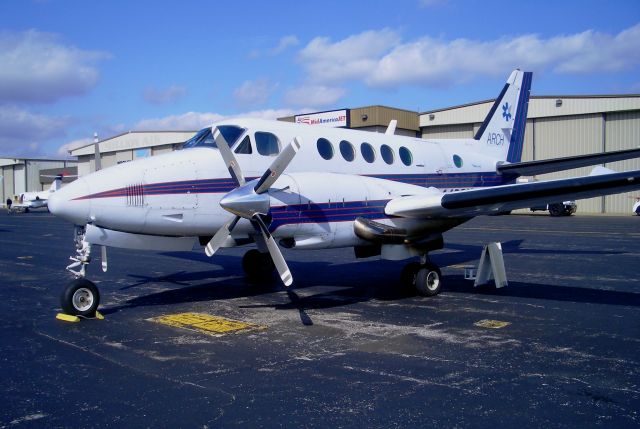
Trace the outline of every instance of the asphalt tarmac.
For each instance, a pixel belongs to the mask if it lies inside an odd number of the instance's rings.
[[[109,249],[109,272],[101,273],[98,255],[87,274],[101,289],[104,319],[69,323],[56,320],[61,290],[71,278],[64,270],[73,251],[72,226],[46,213],[11,215],[0,211],[0,428],[109,427],[163,428],[262,427],[632,427],[640,423],[640,217],[573,216],[565,219],[533,214],[478,218],[445,234],[446,248],[433,254],[431,260],[442,267],[445,285],[441,294],[433,298],[418,297],[396,287],[403,262],[355,260],[350,250],[284,252],[294,277],[294,287],[288,291],[274,278],[267,287],[245,281],[240,264],[244,249],[226,249],[210,260],[201,252],[159,253]],[[476,289],[463,275],[463,265],[477,263],[483,243],[502,241],[509,287]],[[210,315],[251,324],[249,329],[221,335],[158,323],[156,318],[183,313]]]

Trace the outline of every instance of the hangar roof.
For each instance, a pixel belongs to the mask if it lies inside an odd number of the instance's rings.
[[[182,143],[191,138],[196,131],[131,131],[100,141],[99,144],[101,153],[105,153],[118,151],[152,147],[157,146]],[[93,155],[95,151],[93,142],[87,145],[68,151],[72,156]]]
[[[565,95],[531,96],[528,111],[528,118],[554,117],[634,110],[640,110],[640,94],[628,94],[626,95]],[[429,126],[478,123],[483,121],[495,99],[483,101],[424,112],[420,114],[420,126],[425,127]]]
[[[56,162],[75,163],[79,162],[77,160],[60,158],[31,158],[9,157],[0,157],[0,167],[6,166],[17,165],[23,165],[27,162]]]

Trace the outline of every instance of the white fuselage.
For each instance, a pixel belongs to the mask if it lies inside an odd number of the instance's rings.
[[[410,195],[427,195],[476,187],[501,184],[502,178],[496,174],[497,159],[483,155],[478,147],[480,143],[473,139],[449,141],[445,146],[429,140],[359,131],[267,121],[245,119],[225,122],[245,129],[251,144],[251,154],[234,153],[247,180],[260,177],[269,167],[275,156],[260,155],[255,133],[268,133],[277,137],[281,149],[296,136],[301,139],[301,148],[284,173],[270,189],[272,222],[269,228],[277,238],[293,238],[299,247],[318,248],[359,245],[362,241],[353,233],[353,220],[359,216],[408,229],[425,227],[424,222],[417,224],[409,220],[389,217],[384,214],[384,203],[394,198]],[[50,210],[78,225],[89,223],[108,229],[138,234],[192,237],[213,235],[229,218],[230,214],[219,205],[220,199],[236,187],[218,150],[210,147],[196,147],[118,165],[81,177],[55,194],[49,204]],[[333,147],[332,159],[324,159],[318,149],[318,139],[327,139]],[[251,234],[253,230],[249,222],[243,219],[233,233],[234,237]],[[362,145],[366,143],[370,144],[374,156],[367,161],[363,156]],[[390,150],[393,156],[383,160],[382,152]],[[350,155],[349,145],[353,148],[353,160]]]

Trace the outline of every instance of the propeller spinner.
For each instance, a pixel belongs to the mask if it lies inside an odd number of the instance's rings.
[[[263,240],[285,286],[291,286],[293,278],[277,244],[268,229],[262,217],[268,215],[270,204],[269,189],[281,175],[295,156],[301,145],[298,137],[294,138],[289,144],[278,156],[260,179],[246,182],[239,165],[225,138],[218,128],[214,126],[213,133],[214,139],[232,178],[237,183],[237,188],[231,191],[220,200],[220,205],[235,216],[220,228],[205,247],[206,254],[210,257],[219,249],[229,236],[240,219],[244,218],[249,220],[256,231],[260,233],[256,238]]]

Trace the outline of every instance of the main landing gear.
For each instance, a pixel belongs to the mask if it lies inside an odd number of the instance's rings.
[[[442,275],[440,270],[435,264],[431,263],[425,255],[422,259],[420,263],[414,262],[407,264],[402,271],[401,276],[401,281],[402,285],[408,288],[415,289],[420,294],[428,297],[437,295],[441,292],[442,280]]]
[[[269,253],[262,253],[256,249],[251,249],[245,253],[242,259],[242,267],[248,279],[254,281],[262,280],[266,278],[270,278],[275,268],[275,265]]]
[[[85,227],[76,226],[75,233],[76,255],[70,257],[72,263],[66,267],[67,271],[71,272],[76,278],[68,284],[61,294],[61,306],[65,314],[71,316],[79,316],[89,318],[99,316],[97,309],[100,302],[100,295],[98,289],[95,284],[85,278],[86,270],[86,266],[91,262],[91,244],[85,240]]]

